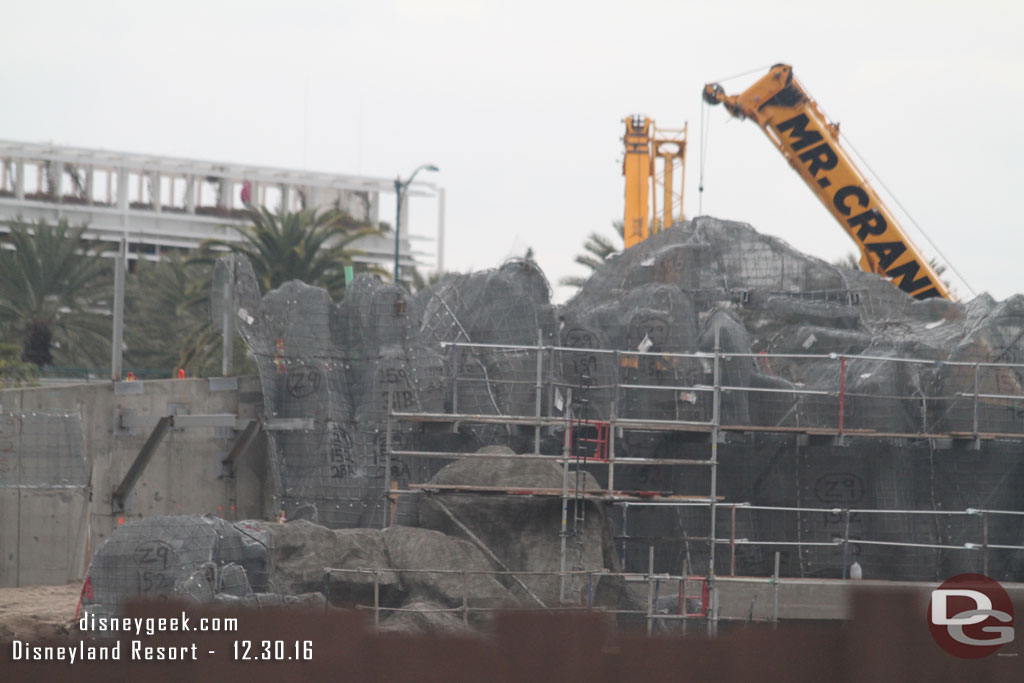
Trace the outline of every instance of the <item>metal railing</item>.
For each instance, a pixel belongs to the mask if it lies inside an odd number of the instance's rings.
[[[603,369],[588,359],[597,379],[610,376],[613,381],[592,383],[591,420],[610,429],[607,457],[583,459],[589,464],[598,461],[607,468],[609,498],[615,494],[615,465],[698,466],[716,468],[717,433],[721,431],[761,431],[838,437],[941,440],[969,442],[976,448],[982,439],[1024,438],[1024,364],[949,362],[834,354],[670,353],[453,342],[441,344],[451,352],[451,413],[413,413],[394,410],[389,396],[388,435],[394,422],[409,421],[533,428],[533,458],[540,457],[542,434],[547,430],[569,429],[574,421],[568,410],[573,388],[555,369],[557,365],[577,361],[579,355],[605,358],[614,364]],[[668,431],[712,433],[712,452],[708,458],[616,457],[615,440],[628,431]],[[619,369],[648,358],[657,373],[688,363],[691,371],[696,363],[709,382],[655,384],[620,381]],[[466,376],[459,353],[482,354],[496,367],[519,372],[520,377],[496,376],[485,371],[478,376]],[[459,459],[477,457],[526,458],[531,456],[391,449],[390,439],[386,448],[394,457]],[[787,383],[785,388],[729,384],[722,377],[774,368],[770,376]],[[917,381],[915,391],[894,395],[892,386],[909,373],[926,374],[936,390],[928,394]],[[641,417],[624,415],[653,405],[656,412],[676,414]],[[884,380],[878,389],[870,384],[877,375]],[[467,387],[485,387],[467,398]],[[505,353],[517,354],[513,368]],[[515,387],[533,387],[533,391],[516,392]],[[983,391],[984,386],[1005,387],[1001,390]],[[483,359],[472,360],[483,368]]]
[[[605,394],[605,405],[597,405],[601,419],[613,419],[626,428],[712,428],[715,422],[709,399],[718,392],[726,403],[718,425],[723,430],[827,431],[839,435],[915,438],[973,438],[1024,437],[1024,364],[935,360],[848,354],[782,354],[705,352],[683,353],[447,342],[440,345],[451,354],[452,414],[464,416],[496,414],[525,419],[555,416],[573,382],[557,366],[583,362],[597,375],[590,390]],[[534,399],[526,410],[507,410],[518,406],[512,399],[500,405],[495,393],[500,389],[504,398],[526,398],[527,392],[516,393],[516,387],[535,386]],[[653,405],[691,416],[687,418],[634,416],[638,408]],[[483,372],[468,376],[462,356],[481,365],[484,358],[499,370],[504,362],[510,372]],[[489,400],[466,407],[466,391],[483,386]],[[756,377],[769,380],[770,386],[736,383],[736,379]],[[630,381],[629,375],[652,378],[658,381]],[[681,375],[698,376],[700,381],[679,381]],[[721,371],[717,382],[714,377],[715,367]],[[533,361],[521,354],[535,354]]]
[[[589,494],[623,505],[623,555],[629,539],[624,513],[632,506],[708,507],[708,534],[678,540],[703,543],[709,549],[707,578],[716,577],[716,548],[729,547],[729,573],[735,575],[737,546],[834,549],[841,554],[842,576],[848,572],[850,548],[858,545],[957,552],[977,552],[987,574],[990,551],[1023,551],[1024,546],[990,541],[989,516],[1024,514],[1008,510],[876,510],[851,507],[787,508],[718,501],[718,446],[721,431],[758,431],[832,437],[842,444],[849,438],[927,440],[933,448],[942,441],[959,442],[978,448],[982,439],[1024,439],[1024,364],[894,358],[870,355],[722,353],[716,335],[715,352],[680,353],[455,342],[440,344],[449,355],[451,411],[446,413],[397,412],[389,401],[387,457],[458,459],[480,457],[519,459],[552,458],[569,468],[584,465],[607,468],[607,489]],[[393,450],[390,435],[393,424],[404,421],[533,428],[533,453],[516,455]],[[692,500],[651,499],[638,501],[618,494],[615,484],[615,465],[699,466],[709,468],[711,478],[708,496]],[[851,532],[850,519],[858,515],[902,515],[978,515],[982,521],[975,538],[954,545],[937,533],[923,541]],[[541,455],[542,432],[568,431],[576,422],[571,413],[573,374],[582,364],[592,378],[590,412],[593,420],[610,426],[607,458],[574,458],[567,438],[559,455]],[[616,457],[615,440],[630,432],[707,432],[711,449],[708,458]],[[842,530],[810,537],[749,539],[737,535],[736,515],[753,513],[831,514]],[[730,512],[728,539],[715,533],[720,508]],[[574,491],[564,486],[563,504]]]
[[[1024,545],[998,544],[989,542],[989,516],[1024,516],[1024,511],[996,510],[968,508],[961,511],[935,510],[904,510],[853,508],[811,508],[723,503],[721,507],[731,513],[730,538],[714,538],[715,545],[728,545],[730,553],[730,575],[735,577],[736,555],[736,546],[744,545],[808,547],[808,546],[841,548],[842,554],[843,578],[847,578],[849,550],[851,545],[871,545],[898,548],[914,548],[974,552],[981,553],[983,574],[989,574],[989,550],[1024,551]],[[861,515],[918,515],[936,517],[961,516],[977,516],[980,520],[979,538],[959,544],[927,543],[907,541],[871,539],[851,534],[850,523],[852,516]],[[843,534],[824,541],[774,540],[760,540],[736,537],[736,511],[782,511],[800,514],[815,513],[824,513],[842,520]]]

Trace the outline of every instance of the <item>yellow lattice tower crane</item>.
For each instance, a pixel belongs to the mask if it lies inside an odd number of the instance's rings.
[[[631,116],[625,120],[623,174],[625,179],[624,238],[626,249],[671,226],[683,218],[682,208],[685,179],[686,125],[681,129],[658,129],[652,119],[640,116]],[[661,200],[661,216],[658,210],[659,195]]]

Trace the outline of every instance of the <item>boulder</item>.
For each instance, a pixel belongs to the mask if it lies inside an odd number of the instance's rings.
[[[377,581],[385,590],[400,589],[398,574],[387,570],[390,565],[381,530],[375,529],[354,529],[334,530],[303,520],[282,524],[256,523],[269,533],[274,584],[280,593],[291,594],[328,591],[332,604],[346,604],[362,602],[369,596],[371,600],[374,581],[374,571],[363,572],[349,571],[331,573],[329,584],[325,583],[325,569],[358,570],[381,570]]]
[[[450,486],[487,486],[518,489],[561,489],[563,485],[563,468],[553,457],[551,461],[539,460],[487,459],[465,458],[448,465],[430,479],[429,483]],[[485,446],[477,451],[483,454],[515,454],[511,448],[504,446]],[[587,490],[596,490],[600,488],[595,478],[587,472],[585,486]],[[574,484],[570,480],[570,488]]]
[[[561,570],[562,538],[557,531],[561,528],[562,498],[556,495],[543,496],[443,493],[422,495],[419,504],[419,526],[484,544],[509,570],[528,572],[557,572]],[[494,486],[529,489],[562,489],[562,467],[557,462],[463,459],[441,470],[430,482],[435,484]],[[604,504],[589,500],[581,503],[584,520],[582,536],[566,538],[568,566],[600,574],[607,568],[614,571],[617,563],[607,522]],[[524,575],[517,577],[547,606],[559,605],[562,595],[562,583],[559,577]],[[587,576],[579,575],[566,580],[567,597],[585,602]],[[526,604],[536,604],[536,600],[521,586],[506,579],[505,584]],[[594,490],[599,487],[591,474],[585,473],[586,489]],[[571,532],[575,504],[571,502],[568,510]]]
[[[413,599],[437,602],[450,606],[460,606],[465,598],[470,605],[476,607],[494,607],[517,604],[518,600],[494,575],[474,572],[493,572],[498,568],[472,543],[433,530],[401,526],[391,526],[382,533],[393,567],[400,577],[403,589]]]

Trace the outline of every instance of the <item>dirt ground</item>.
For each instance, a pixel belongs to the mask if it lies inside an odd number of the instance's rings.
[[[66,638],[72,625],[81,590],[81,582],[58,586],[38,586],[15,588],[0,588],[0,642],[16,639],[28,641],[40,641],[46,639],[59,639]]]

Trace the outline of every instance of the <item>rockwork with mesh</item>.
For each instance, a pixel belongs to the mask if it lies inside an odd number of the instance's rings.
[[[329,529],[309,533],[309,542],[348,535],[349,551],[294,549],[267,526],[255,538],[273,537],[278,568],[297,563],[288,591],[312,592],[323,564],[377,562],[384,552],[394,565],[410,533],[427,534],[439,548],[456,541],[470,545],[428,556],[459,556],[475,567],[481,553],[450,513],[516,570],[556,567],[561,498],[528,500],[438,493],[403,494],[394,502],[389,490],[448,479],[467,485],[520,487],[535,465],[521,460],[483,469],[438,458],[391,456],[394,451],[471,452],[502,445],[518,453],[563,454],[563,428],[388,420],[389,407],[396,412],[561,417],[585,392],[590,417],[707,423],[713,419],[712,392],[716,365],[721,389],[720,424],[729,427],[718,446],[716,536],[791,542],[792,546],[717,548],[716,571],[768,575],[777,549],[786,576],[837,577],[854,557],[868,578],[934,580],[981,568],[981,553],[965,551],[982,539],[981,517],[966,509],[1024,510],[1024,472],[1018,455],[1024,430],[1024,356],[1024,296],[998,302],[984,294],[966,302],[916,301],[877,276],[824,263],[746,225],[703,216],[662,232],[605,262],[566,305],[552,305],[549,285],[534,262],[516,259],[492,270],[448,276],[414,295],[370,275],[358,275],[339,302],[320,289],[292,281],[261,297],[249,264],[235,262],[236,323],[260,369],[268,419],[308,419],[304,427],[269,431],[277,504],[287,520],[305,520]],[[607,506],[588,513],[586,567],[647,571],[649,539],[654,539],[656,572],[707,571],[708,507],[644,507]],[[707,435],[630,428],[615,439],[616,457],[704,459],[711,455]],[[710,468],[642,466],[616,467],[615,489],[708,496]],[[456,598],[439,582],[415,587],[398,571],[379,576],[386,593],[430,605],[449,605]],[[985,519],[989,545],[1024,545],[1024,516]],[[1024,552],[994,549],[986,553],[989,576],[1024,580]],[[172,581],[210,582],[209,564],[225,564],[206,549]],[[366,598],[366,577],[335,578],[325,592]],[[931,511],[942,515],[839,514],[845,508]],[[733,528],[728,503],[820,510],[763,512],[736,510]],[[589,489],[608,485],[606,467],[588,463]],[[523,600],[523,586],[502,584],[490,598]],[[842,439],[814,437],[814,429],[846,430]],[[546,602],[554,587],[539,581],[531,588]],[[545,486],[561,487],[559,473],[545,473]],[[114,555],[135,557],[135,540]],[[953,438],[977,432],[996,434],[999,438]],[[846,549],[831,542],[846,533],[852,541]],[[423,529],[374,531],[392,524]],[[888,542],[912,542],[931,547],[895,547]],[[179,533],[153,528],[154,539]]]

